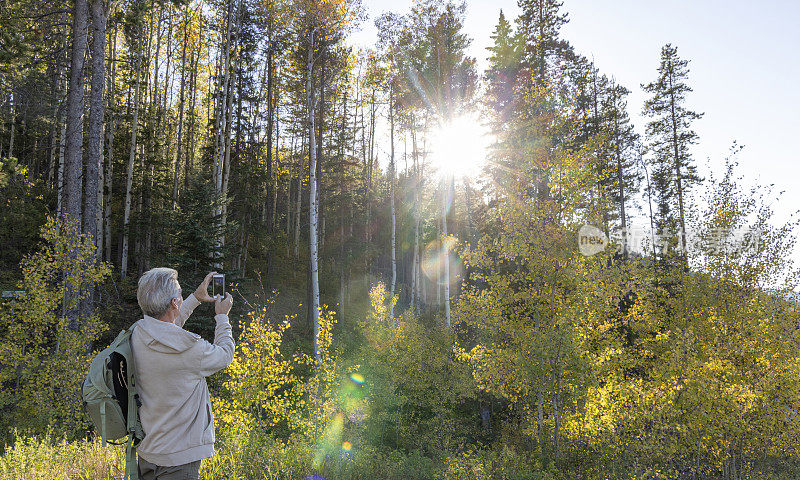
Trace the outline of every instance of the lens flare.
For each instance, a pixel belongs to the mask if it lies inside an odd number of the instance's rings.
[[[445,277],[445,261],[449,262],[449,267],[450,275],[449,282],[451,286],[460,283],[462,271],[462,263],[458,254],[452,250],[455,245],[455,239],[449,236],[445,241],[446,248],[437,240],[430,243],[426,246],[422,256],[421,265],[422,271],[429,281],[433,282],[440,285],[444,285],[447,281]]]
[[[317,439],[316,451],[313,460],[312,464],[315,468],[319,468],[322,464],[326,456],[336,451],[338,445],[340,445],[344,422],[344,416],[341,412],[337,412],[333,417],[326,427],[321,437]]]
[[[352,373],[350,376],[351,381],[359,385],[363,385],[365,383],[365,379],[362,374],[356,373]]]

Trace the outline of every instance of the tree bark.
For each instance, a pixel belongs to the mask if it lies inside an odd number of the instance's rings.
[[[297,177],[297,196],[295,204],[296,209],[294,235],[294,258],[298,260],[299,254],[300,228],[300,219],[302,204],[302,187],[304,160],[304,155],[301,153],[299,161]],[[305,148],[305,140],[302,144],[301,152],[304,152]]]
[[[397,275],[396,244],[396,218],[394,193],[395,165],[394,132],[395,128],[394,121],[394,104],[393,91],[390,86],[389,103],[390,133],[390,163],[389,167],[390,199],[391,229],[391,266],[392,272],[391,276],[389,313],[392,320],[392,327],[394,327],[394,299],[396,287]]]
[[[194,162],[195,146],[196,103],[197,77],[197,66],[199,62],[200,51],[194,56],[190,73],[191,77],[190,98],[190,111],[189,136],[186,147],[187,151],[184,178],[184,189],[188,189],[190,174]]]
[[[321,362],[321,353],[319,349],[319,299],[317,235],[317,168],[315,122],[315,114],[316,101],[313,84],[315,31],[312,29],[309,35],[307,65],[306,93],[307,111],[309,126],[309,233],[310,268],[311,277],[310,282],[311,302],[309,306],[309,318],[313,326],[313,343],[316,362]]]
[[[448,230],[447,218],[448,208],[448,198],[450,194],[453,179],[451,176],[450,179],[446,179],[443,198],[442,225],[442,246],[444,269],[444,296],[445,318],[445,326],[449,329],[451,325],[450,306],[450,262],[449,253]]]
[[[105,185],[104,192],[105,196],[104,203],[104,233],[105,261],[111,262],[111,217],[112,209],[111,205],[113,189],[113,153],[114,137],[117,119],[116,114],[115,92],[116,74],[116,58],[117,30],[115,27],[113,36],[114,40],[111,46],[110,61],[111,74],[109,82],[108,95],[108,111],[110,115],[109,123],[106,129],[107,152],[105,166],[106,168],[104,176]]]
[[[186,53],[188,38],[188,8],[187,11],[187,16],[184,23],[183,42],[181,53],[181,74],[179,100],[179,113],[178,124],[177,141],[174,166],[174,172],[172,196],[172,209],[175,210],[177,206],[179,179],[179,175],[181,163],[182,141],[184,118],[185,89]]]
[[[273,89],[274,65],[273,21],[270,15],[268,22],[267,72],[267,111],[266,140],[265,144],[266,148],[266,170],[267,174],[266,179],[266,199],[267,203],[266,207],[267,217],[265,222],[267,227],[267,234],[271,236],[273,225],[273,192],[272,184],[273,166],[272,141],[274,105]],[[272,249],[270,249],[267,256],[271,256]]]
[[[676,185],[678,196],[679,210],[681,229],[681,245],[683,254],[684,268],[688,268],[688,254],[686,240],[686,232],[682,180],[680,167],[681,163],[677,123],[676,104],[676,100],[674,96],[672,77],[672,65],[670,62],[668,79],[669,80],[671,119],[673,134],[672,144],[673,143],[676,179]]]
[[[141,60],[142,52],[138,50],[137,54],[136,65],[134,103],[134,108],[131,126],[131,142],[127,167],[127,173],[126,188],[122,234],[121,251],[120,272],[121,278],[125,278],[127,274],[128,265],[129,234],[133,179],[134,171],[134,164],[136,156],[136,143],[138,127],[138,116],[140,101],[140,82]],[[137,38],[141,40],[141,30],[137,34]]]
[[[84,89],[83,78],[86,52],[88,44],[88,7],[87,0],[75,0],[73,12],[72,50],[71,55],[69,85],[67,95],[66,120],[67,129],[64,174],[65,178],[63,208],[64,217],[70,221],[77,222],[81,226],[82,181],[83,167],[83,124],[84,110],[83,105]]]
[[[83,233],[93,237],[98,247],[97,260],[101,261],[102,239],[98,218],[101,208],[102,196],[98,195],[102,186],[99,181],[102,169],[103,156],[105,105],[104,97],[105,75],[105,56],[107,11],[103,0],[92,0],[91,4],[92,36],[92,72],[88,136],[88,158],[85,176],[85,197],[83,227]]]
[[[620,146],[619,113],[617,109],[617,91],[616,86],[612,86],[612,102],[614,110],[614,141],[615,154],[617,162],[617,178],[621,226],[622,232],[623,262],[626,262],[628,257],[627,221],[625,203],[624,178],[622,164],[622,152]]]
[[[416,136],[416,125],[414,121],[414,117],[412,112],[411,119],[412,153],[412,159],[414,175],[414,220],[415,224],[412,266],[412,284],[411,309],[415,314],[419,315],[420,311],[420,297],[419,292],[420,288],[419,267],[419,251],[420,217],[419,207],[420,197],[420,192],[422,188],[418,161],[418,154]]]
[[[67,97],[66,123],[68,127],[66,145],[64,174],[65,174],[63,219],[68,222],[75,223],[79,232],[82,226],[81,209],[82,200],[83,154],[83,123],[84,107],[83,102],[84,94],[83,73],[88,40],[88,5],[86,0],[75,0],[73,14],[72,47],[69,86]],[[67,283],[64,297],[65,313],[69,321],[68,327],[71,332],[77,330],[80,323],[80,314],[76,300],[78,295],[74,285]],[[69,253],[71,259],[76,260],[78,253],[74,247]]]

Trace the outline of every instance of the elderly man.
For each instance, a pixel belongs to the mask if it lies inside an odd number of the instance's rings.
[[[232,306],[232,298],[229,292],[225,298],[212,298],[206,289],[215,272],[209,273],[194,293],[183,300],[176,270],[168,268],[155,268],[143,274],[138,283],[137,300],[144,314],[131,335],[131,344],[135,365],[135,376],[141,401],[139,413],[145,437],[138,446],[139,477],[144,480],[199,479],[200,460],[213,456],[215,435],[210,398],[205,378],[226,367],[233,361],[234,345],[228,314]],[[215,303],[215,336],[213,344],[181,328],[194,310],[202,301]]]

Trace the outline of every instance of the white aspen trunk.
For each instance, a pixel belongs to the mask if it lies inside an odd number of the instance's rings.
[[[417,150],[416,135],[416,126],[414,122],[414,118],[412,113],[411,123],[412,147],[412,158],[415,182],[414,195],[415,199],[414,206],[414,215],[415,225],[412,267],[412,286],[411,309],[417,316],[420,312],[419,286],[419,245],[420,219],[419,206],[421,185],[420,180]]]
[[[232,101],[233,95],[229,92],[227,99],[228,103],[226,107],[227,113],[225,136],[225,141],[221,187],[220,193],[223,200],[227,199],[227,195],[230,175],[231,139],[232,109]],[[222,224],[225,226],[227,214],[227,204],[223,202],[222,209]],[[220,238],[220,243],[224,245],[225,240],[224,235]]]
[[[189,127],[188,136],[186,144],[186,158],[183,183],[184,183],[184,189],[188,188],[190,174],[193,164],[195,148],[195,137],[194,132],[195,128],[196,112],[197,80],[197,63],[199,62],[200,52],[197,52],[197,55],[191,55],[190,66],[190,95],[189,118]]]
[[[134,99],[134,109],[132,121],[131,143],[129,157],[127,165],[127,173],[125,202],[123,220],[123,233],[121,249],[121,257],[120,272],[121,278],[125,278],[127,274],[128,264],[129,236],[129,229],[132,195],[132,189],[134,169],[134,164],[136,156],[136,141],[138,126],[138,118],[140,94],[140,76],[141,52],[137,52],[135,88]]]
[[[375,91],[374,87],[372,91],[371,104],[370,133],[369,134],[369,152],[367,168],[367,217],[367,243],[370,243],[372,239],[371,236],[371,202],[369,201],[372,188],[372,169],[375,129]],[[369,268],[366,275],[369,279]]]
[[[63,177],[63,158],[64,146],[63,142],[65,134],[61,130],[63,127],[63,117],[64,107],[63,103],[64,83],[62,72],[65,57],[63,53],[57,55],[56,62],[56,68],[54,76],[54,90],[57,100],[54,105],[53,117],[55,121],[52,134],[53,138],[52,143],[50,172],[50,176],[49,180],[57,195],[57,217],[61,217],[61,192]],[[67,33],[63,32],[59,37],[59,48],[62,52],[66,52],[66,45],[68,41]],[[67,13],[65,10],[62,14],[62,22],[66,25]],[[55,153],[57,148],[59,153]]]
[[[116,79],[116,56],[117,30],[115,27],[113,36],[114,40],[109,47],[111,51],[109,55],[111,74],[109,81],[108,92],[108,106],[107,110],[110,114],[110,122],[106,129],[107,152],[106,157],[104,179],[104,211],[103,215],[104,241],[104,260],[111,263],[111,209],[113,174],[113,143],[116,126],[115,95],[114,90]]]
[[[450,275],[448,234],[447,219],[447,203],[450,187],[449,182],[446,178],[443,198],[442,213],[442,247],[444,267],[444,296],[445,318],[445,326],[449,329],[451,325],[450,312]]]
[[[104,181],[104,188],[103,215],[102,222],[104,234],[104,250],[103,257],[106,262],[111,262],[111,220],[112,204],[111,206],[113,187],[113,140],[116,123],[116,119],[111,119],[110,123],[107,127],[106,131],[107,143],[107,152],[105,164]]]
[[[436,291],[436,306],[437,310],[441,308],[442,304],[442,288],[441,281],[443,274],[443,266],[441,262],[437,262],[436,267],[436,279],[435,283]],[[441,245],[441,256],[444,257],[444,245],[443,241],[444,237],[442,226],[442,222],[440,218],[437,222],[437,232]]]
[[[311,280],[311,303],[309,307],[309,318],[313,322],[314,336],[314,350],[317,363],[321,362],[321,353],[319,349],[319,293],[318,272],[317,229],[316,164],[315,112],[316,102],[313,88],[314,44],[314,30],[312,29],[309,36],[307,67],[306,92],[307,110],[309,125],[309,237]]]
[[[272,208],[270,219],[270,233],[275,229],[276,222],[278,190],[278,180],[281,162],[280,156],[279,141],[280,136],[279,121],[280,116],[279,111],[279,85],[274,86],[275,91],[274,108],[275,114],[274,123],[275,135],[274,158],[276,164],[276,168],[273,173],[273,195],[271,208]]]
[[[390,164],[389,168],[390,196],[391,230],[391,262],[392,268],[390,292],[390,307],[389,311],[392,321],[392,326],[394,329],[394,299],[396,287],[397,273],[396,248],[396,218],[394,192],[395,168],[394,129],[394,118],[393,93],[390,87],[389,109],[390,125]]]
[[[188,38],[188,15],[184,22],[183,43],[181,53],[181,66],[179,106],[179,114],[178,123],[177,142],[175,155],[173,184],[172,197],[172,209],[175,210],[177,206],[179,175],[181,163],[182,141],[184,118],[185,90],[186,50]]]
[[[232,25],[231,18],[233,1],[229,0],[227,8],[226,35],[223,48],[224,52],[224,59],[221,66],[224,70],[219,106],[217,114],[217,135],[214,177],[215,191],[220,199],[224,201],[223,190],[223,178],[225,166],[226,148],[229,144],[225,137],[229,130],[228,124],[230,101],[230,83],[231,57],[230,52]],[[221,232],[215,243],[214,262],[215,268],[222,269],[222,264],[220,257],[224,239]],[[223,216],[223,206],[218,204],[215,210],[215,216]]]

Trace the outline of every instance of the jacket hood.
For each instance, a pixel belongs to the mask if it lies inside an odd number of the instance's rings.
[[[165,322],[146,315],[137,322],[137,329],[141,335],[142,342],[153,350],[165,353],[181,353],[193,347],[201,337],[171,323]]]

